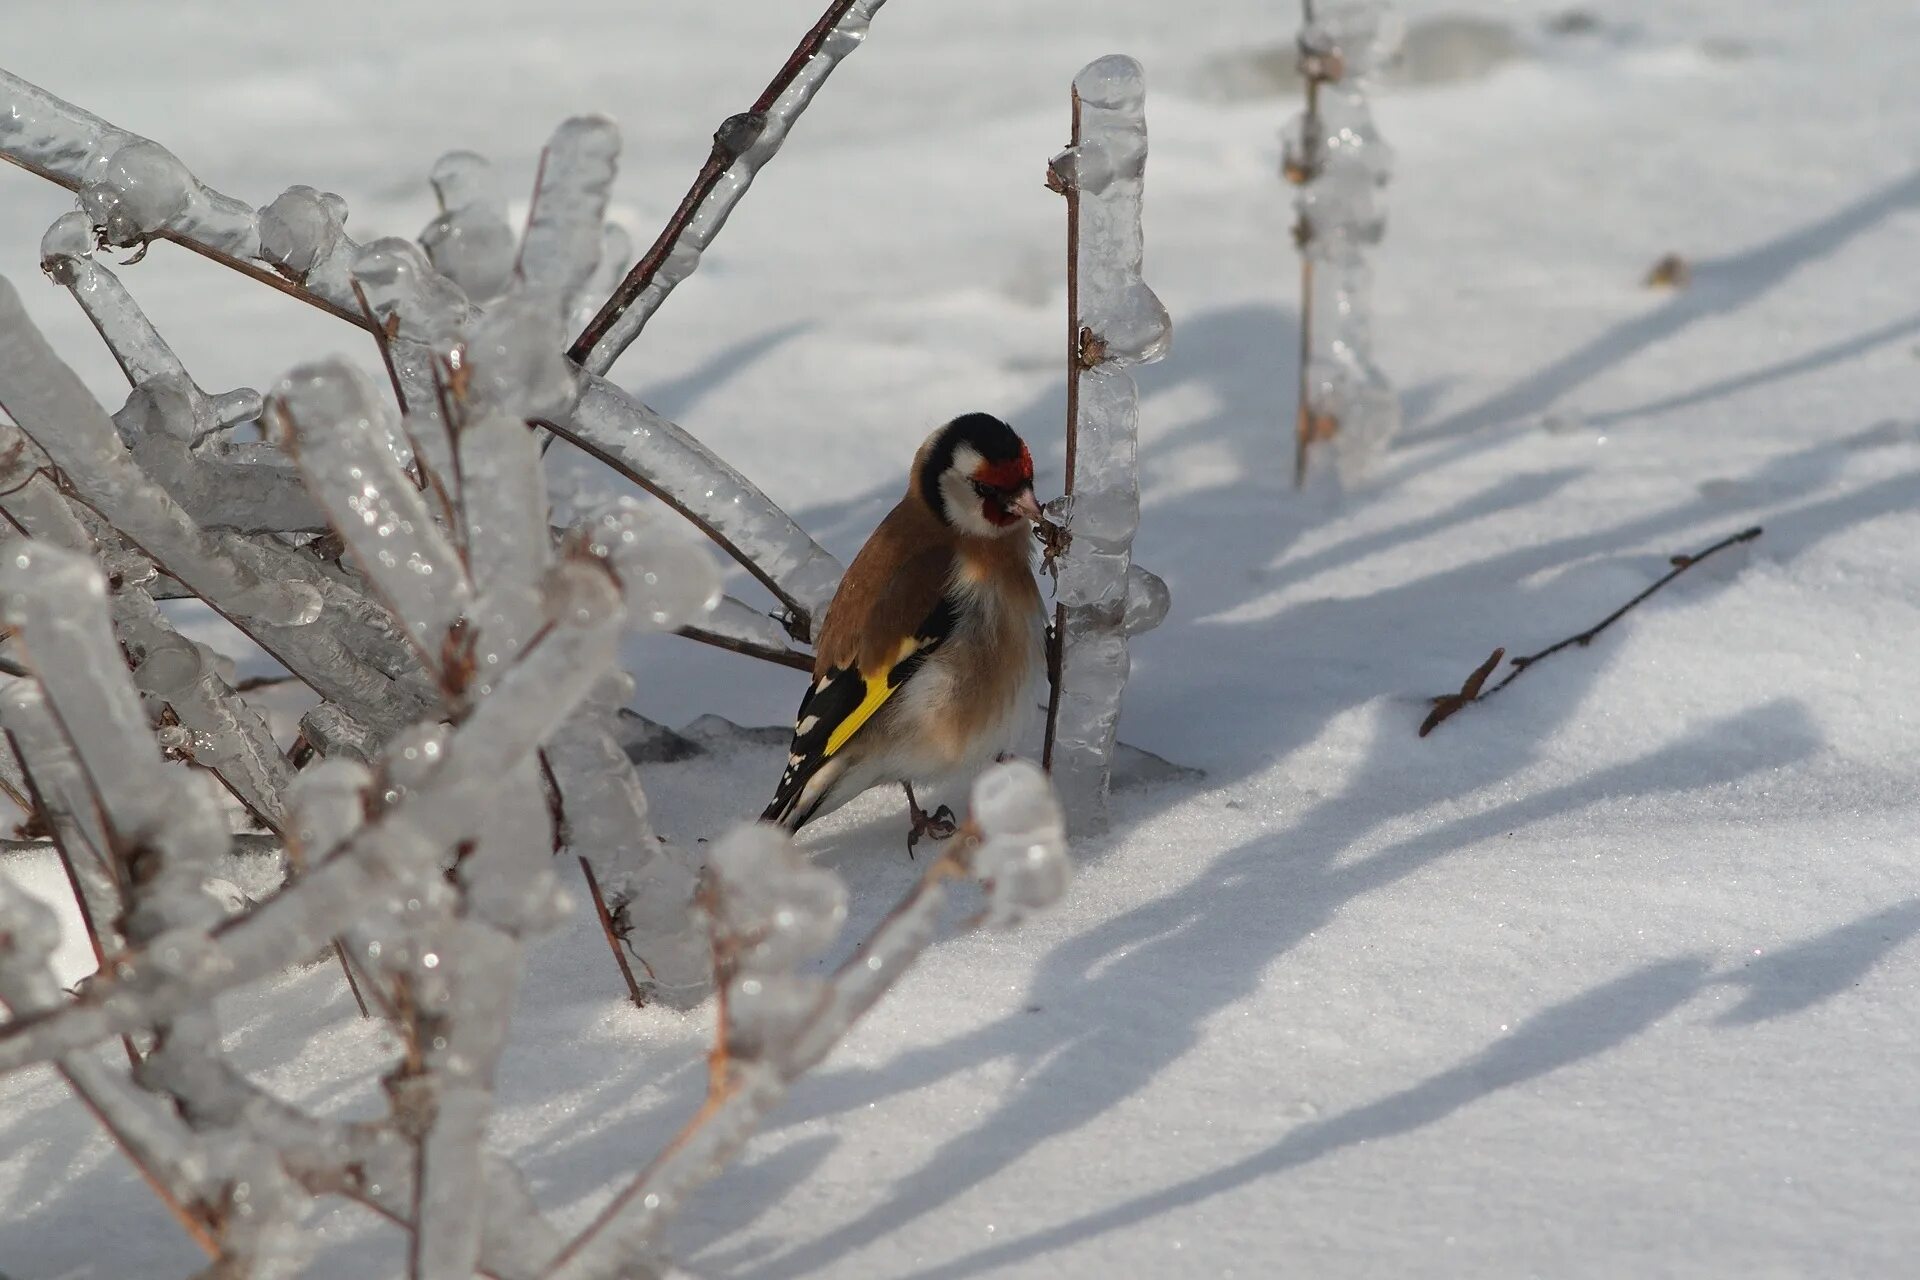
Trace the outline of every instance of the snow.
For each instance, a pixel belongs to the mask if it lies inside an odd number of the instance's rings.
[[[912,444],[957,411],[996,411],[1034,442],[1043,491],[1060,476],[1061,209],[1040,178],[1065,137],[1068,78],[1109,51],[1140,58],[1152,88],[1146,235],[1150,277],[1180,333],[1166,362],[1141,371],[1142,560],[1169,581],[1173,612],[1136,644],[1120,736],[1207,776],[1117,793],[1114,835],[1077,848],[1074,883],[1049,916],[938,945],[791,1096],[731,1173],[692,1197],[665,1240],[690,1272],[718,1276],[1907,1274],[1920,1243],[1909,1192],[1920,1172],[1920,903],[1911,874],[1920,745],[1911,639],[1920,623],[1920,327],[1912,286],[1920,260],[1919,104],[1909,84],[1920,13],[1896,0],[1829,6],[1594,0],[1595,32],[1551,35],[1545,0],[1407,3],[1412,28],[1458,9],[1516,32],[1519,54],[1383,89],[1374,108],[1396,154],[1391,223],[1373,281],[1376,356],[1404,393],[1405,429],[1362,488],[1291,490],[1296,271],[1276,136],[1295,95],[1216,94],[1206,68],[1292,44],[1286,5],[889,4],[613,377],[743,471],[843,563],[899,492]],[[168,148],[211,186],[261,204],[301,182],[346,197],[356,240],[413,233],[440,212],[424,174],[449,149],[486,154],[519,226],[541,145],[569,114],[615,115],[625,141],[612,214],[646,244],[707,154],[714,125],[752,100],[811,15],[763,0],[716,24],[706,6],[439,6],[340,0],[323,23],[242,22],[205,0],[152,15],[99,0],[9,11],[6,68]],[[573,915],[532,946],[490,1139],[575,1229],[700,1105],[714,1011],[633,1010],[569,866]],[[15,1278],[189,1275],[198,1255],[48,1069],[0,1079],[0,1271]],[[202,388],[267,387],[297,364],[338,352],[379,376],[366,335],[162,243],[122,277]],[[324,964],[221,1001],[234,1056],[268,1088],[330,1114],[368,1111],[390,1045]],[[629,644],[638,711],[675,726],[707,711],[758,726],[789,716],[803,675],[665,636]],[[78,307],[37,277],[40,237],[71,195],[0,169],[0,266],[57,349],[109,405],[125,382]],[[643,769],[659,833],[690,846],[760,808],[784,746],[742,738],[711,757]],[[914,881],[897,796],[873,795],[801,842],[850,886],[848,939],[866,934]],[[1766,535],[1695,569],[1616,627],[1417,740],[1419,719],[1496,645],[1529,653],[1596,621],[1690,552],[1755,522]],[[399,1274],[398,1234],[347,1206],[319,1221],[318,1277]],[[3,870],[49,901],[67,896],[57,868],[6,857]],[[1692,261],[1689,288],[1656,293],[1639,280],[1668,251]],[[606,471],[553,449],[562,488],[604,491]],[[91,965],[70,927],[54,959],[68,981]],[[234,648],[215,624],[182,622],[196,640]]]

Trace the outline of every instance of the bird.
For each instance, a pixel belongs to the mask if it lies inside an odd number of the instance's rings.
[[[913,459],[905,495],[874,530],[845,573],[825,613],[817,641],[813,677],[798,709],[787,764],[762,819],[792,832],[874,786],[898,783],[906,790],[910,822],[909,855],[923,835],[945,840],[957,827],[946,805],[929,816],[918,804],[912,785],[968,776],[1009,752],[1026,728],[1045,663],[1045,615],[1032,567],[1031,525],[1041,521],[1030,450],[1010,425],[986,412],[954,417],[924,440]]]

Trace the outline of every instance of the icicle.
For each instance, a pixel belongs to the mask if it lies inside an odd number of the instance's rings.
[[[1133,59],[1113,54],[1086,66],[1074,80],[1080,141],[1051,164],[1056,176],[1071,189],[1078,226],[1076,277],[1080,333],[1070,504],[1065,506],[1071,543],[1058,565],[1062,656],[1049,761],[1074,828],[1092,831],[1104,826],[1115,733],[1128,670],[1127,634],[1151,625],[1164,613],[1164,583],[1131,570],[1131,544],[1138,526],[1137,391],[1129,367],[1161,358],[1172,333],[1166,311],[1142,278],[1143,243],[1141,209],[1147,145],[1143,72]]]

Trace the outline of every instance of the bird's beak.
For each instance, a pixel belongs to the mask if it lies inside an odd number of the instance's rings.
[[[1038,524],[1045,518],[1031,487],[1020,490],[1008,504],[1008,509],[1024,517],[1029,521]]]

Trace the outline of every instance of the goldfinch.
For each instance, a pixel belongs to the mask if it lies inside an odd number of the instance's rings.
[[[763,818],[792,831],[876,785],[900,782],[905,788],[912,822],[909,851],[922,835],[951,836],[953,817],[944,807],[931,818],[920,809],[911,786],[975,773],[1016,744],[1034,705],[1033,689],[1044,669],[1044,610],[1032,569],[1030,523],[1039,520],[1030,451],[1010,426],[989,414],[973,413],[955,419],[932,433],[915,455],[906,494],[873,532],[848,569],[824,617],[811,685],[799,708],[786,768]]]

